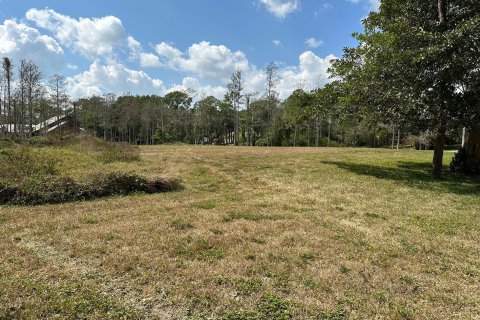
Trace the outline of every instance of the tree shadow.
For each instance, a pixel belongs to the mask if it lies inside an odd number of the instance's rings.
[[[344,162],[336,161],[322,161],[323,164],[334,165],[341,169],[347,170],[359,175],[369,176],[384,180],[392,180],[414,188],[423,189],[437,192],[461,194],[462,195],[480,195],[480,176],[470,176],[458,174],[446,171],[441,180],[434,180],[430,175],[431,163],[425,162],[420,163],[414,162],[398,161],[396,166],[392,167],[387,167],[379,165],[373,165],[361,163]]]

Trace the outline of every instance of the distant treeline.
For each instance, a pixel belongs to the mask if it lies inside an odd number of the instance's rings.
[[[335,102],[329,103],[324,100],[337,100],[333,97],[336,84],[331,84],[323,88],[308,92],[298,89],[284,101],[272,100],[251,95],[244,98],[241,109],[237,112],[227,97],[221,101],[210,95],[194,103],[189,93],[177,91],[169,93],[164,96],[133,96],[129,95],[116,97],[112,94],[81,99],[76,102],[78,122],[88,131],[108,141],[119,141],[145,145],[171,143],[204,144],[235,144],[235,121],[238,117],[237,144],[252,146],[341,146],[395,147],[406,144],[424,148],[433,147],[433,135],[414,128],[405,121],[389,122],[381,121],[373,114],[352,113],[349,109]],[[460,128],[451,134],[451,143],[458,143],[461,138]]]
[[[397,147],[403,144],[415,145],[420,148],[433,147],[433,135],[403,119],[360,108],[355,109],[344,99],[349,95],[344,90],[344,83],[336,81],[321,88],[309,91],[297,89],[286,99],[281,101],[276,87],[280,80],[276,63],[271,63],[265,70],[266,80],[264,93],[245,93],[241,70],[236,70],[227,86],[228,90],[222,100],[210,96],[195,100],[195,91],[175,91],[162,96],[137,96],[129,95],[117,96],[112,93],[71,101],[66,92],[65,78],[57,74],[50,77],[46,85],[42,82],[43,76],[35,62],[21,59],[17,74],[11,60],[5,57],[2,61],[3,66],[2,83],[0,87],[0,127],[3,134],[20,140],[30,137],[34,132],[29,128],[52,117],[70,114],[76,118],[76,123],[87,131],[108,141],[126,142],[145,145],[171,143],[204,144],[230,144],[254,146],[346,146]],[[460,138],[459,128],[450,135],[457,143]]]

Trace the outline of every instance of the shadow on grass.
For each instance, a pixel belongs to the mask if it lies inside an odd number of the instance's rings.
[[[411,187],[439,192],[460,194],[463,195],[480,195],[480,176],[467,176],[453,173],[446,171],[442,179],[438,180],[432,179],[430,175],[431,164],[427,163],[409,162],[399,161],[396,166],[390,167],[360,163],[332,161],[323,161],[322,163],[330,165],[335,165],[341,169],[347,170],[356,174],[374,177],[379,179],[397,181]]]

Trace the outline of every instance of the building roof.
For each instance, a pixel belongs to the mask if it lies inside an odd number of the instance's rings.
[[[66,124],[68,121],[67,119],[70,115],[63,115],[61,116],[55,116],[48,119],[37,124],[32,127],[34,133],[38,133],[40,131],[44,128],[47,128],[46,132],[50,132],[61,126]],[[2,132],[13,133],[15,128],[15,124],[4,124],[0,126],[0,131]],[[24,125],[24,130],[28,132],[29,130],[29,125]],[[17,131],[19,131],[20,125],[17,124]],[[59,122],[56,124],[54,123]]]

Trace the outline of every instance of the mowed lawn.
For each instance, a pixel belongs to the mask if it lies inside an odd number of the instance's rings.
[[[87,202],[21,207],[0,207],[0,319],[17,318],[52,318],[267,319],[480,319],[480,179],[446,176],[445,181],[433,182],[428,175],[432,155],[430,151],[329,148],[265,148],[202,146],[156,146],[142,148],[142,161],[125,164],[117,163],[111,167],[150,176],[180,178],[185,190],[170,193],[108,198]],[[75,174],[92,169],[89,163],[64,163],[61,170]],[[453,153],[446,153],[445,162],[449,163]]]

